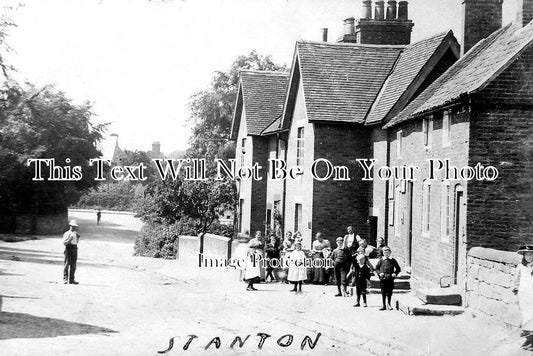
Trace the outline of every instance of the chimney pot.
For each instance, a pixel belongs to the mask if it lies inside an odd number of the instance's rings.
[[[362,3],[362,18],[365,19],[371,19],[372,1],[370,0],[364,0]]]
[[[397,3],[395,0],[390,0],[386,3],[388,4],[387,8],[386,17],[387,20],[394,20],[396,19],[397,9],[396,7]]]
[[[344,20],[344,35],[353,35],[355,31],[355,27],[354,29],[355,23],[355,18],[351,17]]]
[[[398,20],[407,21],[408,19],[408,2],[406,1],[399,1],[398,6],[398,17],[397,15]]]
[[[327,42],[328,40],[328,28],[322,28],[322,40],[323,42]]]
[[[376,1],[375,4],[375,12],[374,19],[377,20],[383,20],[384,18],[384,1]]]

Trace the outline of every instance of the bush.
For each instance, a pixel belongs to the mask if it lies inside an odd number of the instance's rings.
[[[177,254],[177,249],[178,237],[181,235],[189,235],[196,236],[198,229],[197,224],[193,219],[183,218],[174,224],[170,225],[153,223],[144,225],[136,239],[134,247],[134,255],[147,257],[171,259],[175,259]]]

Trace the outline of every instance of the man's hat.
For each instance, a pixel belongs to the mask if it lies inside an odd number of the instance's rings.
[[[344,239],[341,237],[337,237],[336,241],[339,242],[337,241],[341,241],[341,243]]]
[[[528,251],[533,252],[533,245],[527,245],[520,247],[518,251],[517,252],[517,253],[522,254],[523,254]]]
[[[78,227],[78,225],[76,219],[73,219],[69,221],[69,226]]]

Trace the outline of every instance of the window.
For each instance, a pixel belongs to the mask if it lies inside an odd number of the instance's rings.
[[[430,230],[430,226],[431,200],[431,185],[430,185],[428,180],[426,180],[423,185],[423,204],[422,215],[423,213],[422,220],[422,233],[425,234],[429,234]]]
[[[239,211],[238,224],[238,228],[241,233],[243,232],[242,229],[242,225],[243,211],[244,199],[240,199],[239,202]]]
[[[442,145],[445,147],[450,145],[450,135],[451,121],[451,117],[449,111],[445,111],[443,114],[442,127]]]
[[[431,148],[432,138],[433,125],[433,121],[432,117],[425,117],[423,121],[423,127],[424,145]]]
[[[395,212],[395,219],[394,226],[395,236],[400,236],[400,231],[401,233],[400,226],[400,214],[402,210],[400,200],[401,194],[399,194],[400,190],[400,184],[397,184],[395,188],[396,192],[395,197],[395,203],[396,207]]]
[[[450,228],[450,223],[449,225],[450,217],[450,185],[448,181],[443,181],[441,196],[441,203],[442,201],[441,210],[441,240],[444,242],[449,242]]]
[[[300,230],[302,227],[302,204],[295,204],[295,213],[294,228],[294,232],[300,231]]]
[[[244,166],[245,157],[246,139],[247,138],[242,138],[241,143],[241,167]]]
[[[396,158],[398,158],[398,159],[402,157],[402,132],[401,130],[396,133]]]
[[[304,129],[305,128],[301,127],[297,129],[297,144],[296,161],[296,165],[298,166],[302,166],[304,161]]]

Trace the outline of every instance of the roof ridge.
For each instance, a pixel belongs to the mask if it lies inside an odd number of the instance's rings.
[[[261,70],[245,69],[241,69],[240,68],[239,73],[254,74],[258,74],[276,75],[289,76],[290,72],[285,71],[281,71]]]
[[[299,44],[314,44],[330,46],[340,46],[351,47],[374,48],[378,48],[399,49],[403,49],[409,46],[407,45],[380,45],[372,44],[350,43],[346,43],[317,41],[303,40],[297,40],[296,43]]]
[[[428,40],[440,37],[445,37],[451,33],[453,36],[453,32],[450,28],[450,30],[444,31],[428,36],[425,37],[419,40],[408,45],[408,47],[410,47],[421,43]]]

